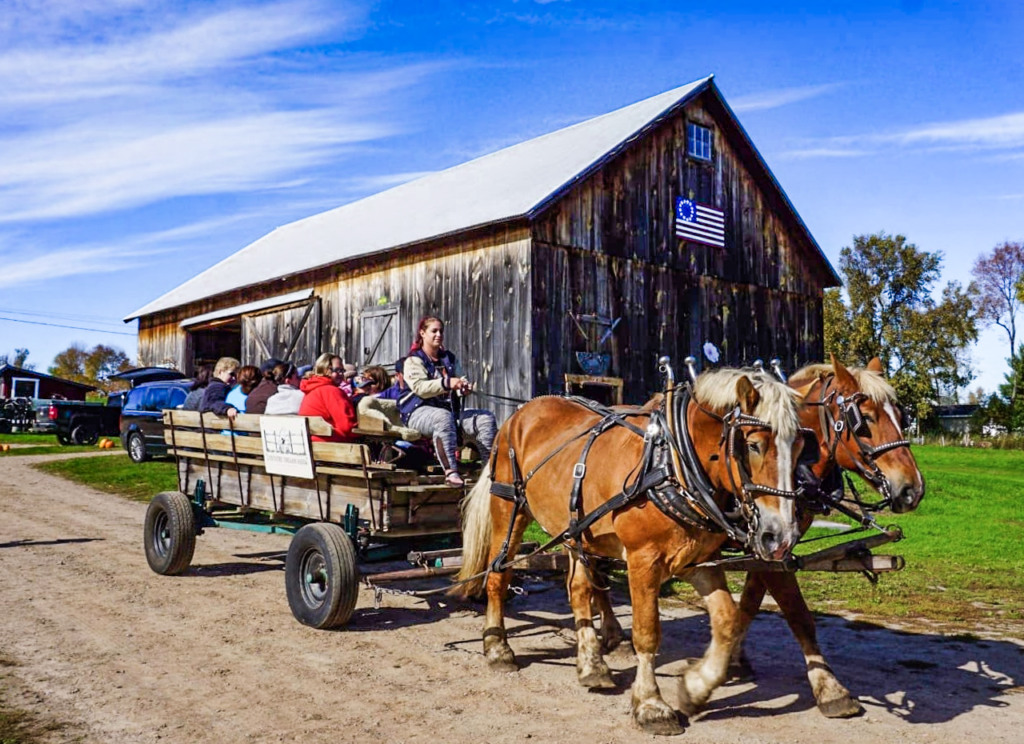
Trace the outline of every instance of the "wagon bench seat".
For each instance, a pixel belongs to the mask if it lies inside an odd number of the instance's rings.
[[[190,496],[201,478],[205,485],[205,499],[217,505],[227,505],[265,512],[274,516],[343,523],[350,506],[358,509],[359,517],[371,534],[390,537],[402,537],[427,534],[457,533],[460,528],[460,505],[463,489],[425,482],[415,471],[400,469],[391,464],[372,462],[369,445],[358,443],[311,442],[315,478],[309,479],[266,473],[258,414],[240,414],[233,422],[211,413],[168,409],[163,412],[164,436],[170,454],[177,458],[179,490]],[[331,428],[321,417],[306,417],[312,435],[330,436]]]

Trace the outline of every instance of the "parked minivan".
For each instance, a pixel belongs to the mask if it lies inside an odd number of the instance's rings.
[[[167,448],[164,438],[162,411],[169,408],[178,408],[183,404],[192,384],[192,380],[176,380],[144,383],[138,385],[128,392],[122,407],[120,422],[120,437],[123,447],[133,462],[140,463],[152,456],[166,454]]]

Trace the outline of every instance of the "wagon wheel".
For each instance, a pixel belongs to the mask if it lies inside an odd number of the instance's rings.
[[[73,443],[77,445],[87,445],[91,446],[97,442],[99,437],[99,433],[97,428],[91,424],[78,424],[73,427],[70,433],[70,438]]]
[[[350,539],[339,525],[327,523],[317,523],[304,526],[293,537],[288,550],[285,571],[286,588],[289,605],[296,619],[302,623],[318,629],[327,629],[341,626],[348,621],[356,605],[359,574],[355,549]]]
[[[144,531],[144,546],[148,564],[153,571],[162,575],[181,575],[189,566],[193,557],[196,541],[196,522],[191,503],[187,496],[179,492],[161,492],[154,497],[147,510]]]

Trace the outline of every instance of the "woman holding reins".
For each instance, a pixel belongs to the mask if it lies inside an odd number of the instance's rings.
[[[485,457],[490,451],[496,432],[496,421],[493,413],[483,409],[462,409],[462,398],[472,391],[472,384],[457,372],[456,357],[444,347],[444,324],[439,318],[428,316],[420,321],[415,339],[403,364],[403,373],[406,389],[399,399],[399,408],[404,424],[432,438],[436,455],[445,471],[447,483],[457,486],[465,485],[458,471],[458,433],[460,429],[465,438],[476,443]]]

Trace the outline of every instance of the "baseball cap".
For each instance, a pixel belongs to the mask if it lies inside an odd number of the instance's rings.
[[[260,369],[261,374],[265,375],[272,371],[274,367],[280,364],[284,364],[283,360],[272,357],[261,364]]]

